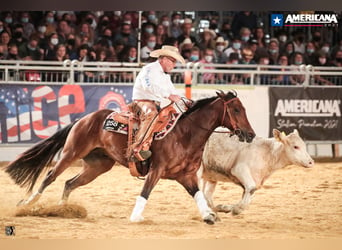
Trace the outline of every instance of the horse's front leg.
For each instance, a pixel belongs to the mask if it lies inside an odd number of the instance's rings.
[[[209,207],[202,191],[199,190],[198,185],[198,179],[196,175],[197,174],[192,174],[188,173],[190,174],[183,175],[179,177],[176,179],[187,191],[190,195],[194,198],[201,215],[204,222],[211,225],[214,224],[216,219],[216,215],[210,207]]]
[[[161,171],[157,169],[151,169],[144,183],[143,189],[142,190],[140,196],[137,197],[135,206],[131,214],[130,219],[131,222],[140,222],[144,220],[144,218],[142,215],[144,209],[150,194],[152,190],[155,186],[159,180],[161,176]]]

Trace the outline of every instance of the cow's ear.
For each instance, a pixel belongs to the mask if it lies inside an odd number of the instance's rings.
[[[273,130],[273,135],[275,139],[281,142],[284,142],[286,138],[286,134],[283,132],[278,131],[280,130],[274,129]]]

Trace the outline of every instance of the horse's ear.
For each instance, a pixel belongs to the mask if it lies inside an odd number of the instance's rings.
[[[219,98],[224,98],[225,97],[225,93],[221,90],[217,90],[219,91],[216,91],[217,96],[221,97]]]

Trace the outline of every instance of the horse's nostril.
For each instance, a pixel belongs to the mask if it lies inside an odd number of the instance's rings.
[[[239,136],[243,133],[242,132],[240,129],[236,129],[235,131],[234,129],[234,134],[238,136]]]

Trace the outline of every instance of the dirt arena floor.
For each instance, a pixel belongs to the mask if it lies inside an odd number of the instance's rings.
[[[213,225],[208,225],[202,222],[194,201],[177,182],[168,180],[161,180],[153,190],[144,212],[145,221],[140,223],[130,223],[129,217],[135,203],[135,199],[142,188],[143,181],[130,176],[128,170],[121,166],[115,166],[111,171],[100,176],[93,182],[74,191],[69,198],[70,205],[61,208],[56,206],[61,196],[65,181],[78,173],[81,169],[79,162],[67,170],[52,184],[47,188],[39,202],[29,209],[18,209],[15,204],[25,196],[25,190],[15,185],[4,171],[0,169],[0,185],[2,194],[0,196],[0,228],[4,231],[0,233],[0,239],[16,238],[21,239],[342,239],[342,162],[328,163],[317,163],[313,169],[306,169],[294,166],[290,166],[274,173],[266,182],[263,188],[257,191],[248,210],[237,216],[219,213],[220,221]],[[242,194],[242,188],[230,183],[219,183],[214,196],[215,204],[230,204],[239,201]],[[15,236],[7,236],[4,229],[10,226],[15,227]],[[1,166],[7,164],[2,161]]]

